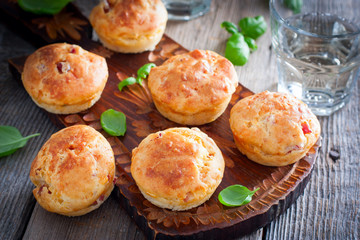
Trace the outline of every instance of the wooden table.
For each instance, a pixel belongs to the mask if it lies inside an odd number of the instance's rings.
[[[32,53],[36,48],[25,40],[26,36],[9,28],[5,17],[0,16],[0,125],[11,125],[17,127],[24,136],[38,132],[42,135],[32,140],[22,149],[10,156],[0,159],[0,239],[147,239],[144,234],[120,206],[114,193],[98,210],[81,217],[70,218],[47,212],[37,204],[32,194],[33,185],[28,176],[31,163],[43,143],[58,129],[50,120],[45,112],[34,104],[19,82],[14,80],[8,69],[7,59]],[[302,196],[281,216],[265,227],[242,239],[360,239],[360,152],[359,148],[360,140],[360,87],[356,84],[351,101],[346,107],[329,117],[319,117],[322,128],[322,146],[310,180]],[[219,26],[223,20],[237,22],[241,17],[262,15],[267,19],[268,30],[257,42],[259,47],[257,51],[251,54],[249,62],[245,66],[236,68],[241,83],[255,93],[265,90],[276,91],[277,77],[275,57],[271,50],[270,26],[268,4],[267,0],[226,0],[213,0],[210,12],[204,16],[189,22],[168,22],[166,34],[188,49],[209,49],[224,54],[226,39],[230,36]],[[87,16],[98,0],[78,0],[74,1]]]

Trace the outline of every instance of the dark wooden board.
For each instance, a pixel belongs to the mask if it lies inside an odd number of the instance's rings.
[[[154,51],[137,54],[122,54],[111,52],[90,39],[89,30],[90,26],[87,20],[71,5],[62,12],[63,24],[67,24],[66,18],[79,23],[75,29],[80,35],[58,31],[55,38],[50,38],[59,28],[46,31],[46,23],[51,22],[51,17],[40,17],[22,13],[15,3],[7,2],[2,2],[1,7],[7,14],[23,24],[35,37],[40,38],[46,43],[64,41],[78,44],[88,50],[103,56],[107,59],[109,70],[109,79],[101,98],[92,108],[79,114],[63,115],[57,115],[49,114],[50,118],[60,127],[69,126],[76,124],[87,124],[101,132],[108,139],[114,150],[118,177],[116,184],[119,190],[119,201],[129,214],[144,231],[149,238],[155,237],[160,239],[170,236],[186,238],[208,238],[212,239],[229,238],[249,233],[267,224],[289,207],[302,192],[308,181],[315,161],[318,145],[311,149],[308,155],[293,165],[282,167],[268,167],[257,164],[249,160],[236,149],[229,126],[229,113],[232,106],[240,99],[253,93],[243,86],[239,86],[224,114],[214,122],[198,127],[213,138],[223,152],[226,164],[225,174],[222,182],[210,200],[198,207],[188,211],[174,212],[156,207],[143,198],[130,174],[130,167],[131,151],[145,137],[150,133],[179,125],[165,119],[155,109],[145,82],[144,87],[132,86],[122,92],[117,91],[117,83],[126,77],[134,75],[139,67],[148,62],[154,62],[158,65],[171,56],[188,51],[165,35]],[[242,207],[228,208],[219,203],[216,196],[224,188],[233,184],[243,184],[251,189],[259,187],[259,191],[255,194],[251,203]],[[101,128],[99,118],[102,112],[110,108],[126,113],[128,129],[125,136],[118,138],[107,135]],[[10,65],[14,74],[21,73],[25,57],[10,60]]]

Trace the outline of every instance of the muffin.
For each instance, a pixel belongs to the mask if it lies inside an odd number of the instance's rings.
[[[186,210],[200,205],[209,199],[216,189],[222,180],[224,169],[224,160],[221,152],[213,140],[196,128],[171,128],[166,130],[151,134],[144,139],[132,152],[131,167],[131,173],[136,183],[144,197],[156,206],[178,211],[182,210]]]
[[[52,135],[48,141],[43,145],[38,154],[32,163],[30,173],[30,178],[36,187],[33,191],[34,196],[39,204],[48,211],[68,216],[78,216],[83,215],[98,208],[108,197],[112,191],[114,186],[115,163],[112,149],[109,143],[101,134],[91,127],[84,125],[77,125],[63,129]]]
[[[207,50],[195,50],[188,53],[174,56],[170,58],[160,66],[151,69],[148,79],[148,85],[155,105],[157,109],[162,115],[170,120],[180,124],[189,125],[199,125],[211,122],[218,118],[225,110],[238,84],[237,74],[234,67],[230,61],[214,52]]]
[[[247,97],[237,102],[231,110],[230,117],[230,125],[237,148],[251,160],[263,165],[270,166],[283,166],[291,164],[301,159],[317,141],[320,135],[320,125],[318,120],[308,107],[307,105],[290,94],[264,91],[260,93]]]
[[[102,57],[87,51],[76,45],[72,45],[64,43],[57,43],[42,47],[29,56],[26,60],[22,76],[22,81],[26,90],[37,105],[49,112],[57,114],[67,114],[80,112],[89,108],[98,101],[106,84],[108,77],[108,70],[106,60]]]
[[[125,53],[137,53],[149,50],[154,50],[156,45],[159,43],[165,30],[168,17],[166,8],[165,7],[161,0],[134,0],[130,1],[126,0],[103,0],[92,11],[89,17],[90,22],[98,36],[102,44],[113,51]]]

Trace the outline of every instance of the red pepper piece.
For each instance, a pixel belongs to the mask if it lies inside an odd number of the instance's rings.
[[[104,201],[105,196],[103,195],[102,194],[99,198],[99,201],[102,201],[100,202]]]
[[[308,124],[306,123],[302,123],[301,126],[302,126],[302,130],[304,134],[311,133],[312,132],[309,128]]]
[[[65,73],[67,73],[71,68],[69,64],[70,63],[64,62],[60,62],[58,63],[57,64],[57,70],[58,70],[60,74]]]
[[[118,177],[114,176],[113,183],[114,184],[116,184],[117,178]]]

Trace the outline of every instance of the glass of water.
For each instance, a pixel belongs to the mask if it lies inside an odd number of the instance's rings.
[[[360,0],[270,0],[270,5],[272,40],[273,49],[276,54],[279,74],[278,91],[283,92],[289,92],[307,104],[317,116],[327,116],[341,108],[349,102],[352,91],[360,73]]]
[[[201,16],[205,14],[210,10],[211,0],[163,0],[163,2],[168,12],[168,17],[170,20],[174,20],[187,21]]]

